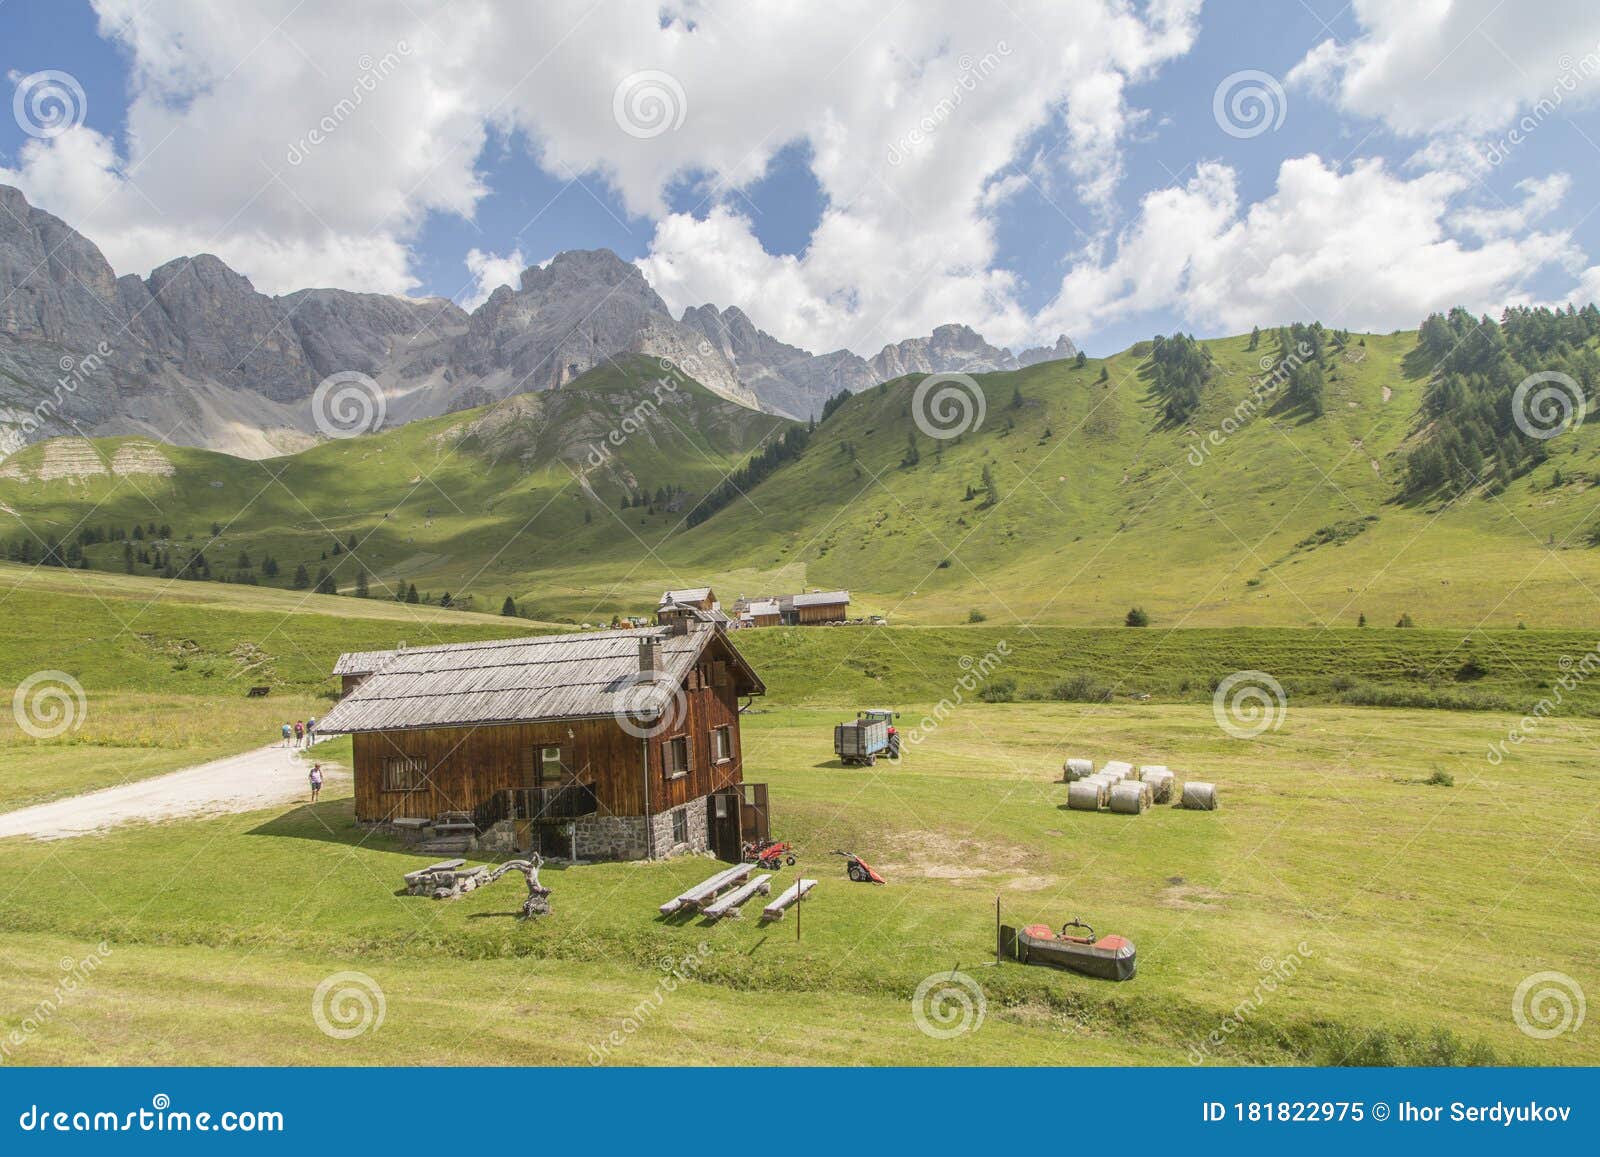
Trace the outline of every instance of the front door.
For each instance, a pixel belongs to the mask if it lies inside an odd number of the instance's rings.
[[[742,859],[741,804],[737,787],[712,793],[707,799],[708,813],[708,836],[711,849],[718,858],[728,862],[737,863]]]

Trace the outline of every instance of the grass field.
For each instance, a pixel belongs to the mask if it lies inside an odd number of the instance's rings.
[[[827,733],[840,708],[764,708],[746,723],[748,777],[771,783],[776,832],[801,844],[803,870],[822,879],[795,943],[793,922],[667,923],[654,906],[709,870],[703,859],[548,870],[555,913],[530,925],[512,919],[521,891],[514,879],[448,904],[395,895],[401,873],[422,861],[353,824],[348,800],[51,844],[8,841],[0,1025],[14,1029],[47,991],[58,961],[104,939],[108,963],[27,1044],[29,1059],[90,1064],[114,1058],[242,1060],[233,1043],[215,1040],[216,1016],[237,1020],[251,1057],[284,1063],[541,1059],[578,1063],[613,1029],[625,1040],[609,1063],[733,1063],[760,1059],[768,1041],[793,1060],[887,1062],[1180,1063],[1217,1032],[1202,1058],[1222,1063],[1597,1063],[1592,1033],[1534,1041],[1511,1018],[1512,994],[1523,977],[1547,969],[1592,978],[1600,936],[1593,722],[1561,718],[1497,767],[1483,758],[1485,744],[1516,721],[1491,713],[1293,707],[1279,729],[1247,743],[1221,735],[1208,709],[1185,705],[971,704],[957,710],[901,763],[866,772],[833,766]],[[1140,818],[1066,812],[1059,768],[1064,753],[1163,761],[1221,784],[1223,810],[1202,814],[1161,807]],[[989,965],[996,896],[1011,920],[1060,922],[1077,915],[1139,944],[1140,977],[1120,987],[1030,967]],[[387,1016],[380,1030],[345,1043],[317,1032],[309,1011],[316,983],[336,970],[364,971],[386,994]],[[982,1028],[949,1043],[917,1033],[909,1000],[922,979],[958,968],[976,980],[988,1008]],[[692,981],[662,998],[637,1034],[625,1026],[662,981],[661,962],[696,955]],[[890,877],[886,889],[849,884],[827,850],[859,850]],[[1451,788],[1426,783],[1434,769],[1454,775]]]

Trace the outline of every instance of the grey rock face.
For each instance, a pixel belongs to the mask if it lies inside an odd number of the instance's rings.
[[[502,287],[470,315],[451,302],[314,288],[272,298],[210,253],[173,260],[144,278],[117,275],[95,245],[59,219],[30,205],[18,190],[0,185],[0,457],[24,442],[66,433],[139,433],[256,457],[299,447],[316,436],[309,400],[323,377],[352,370],[372,376],[388,394],[390,422],[447,413],[525,392],[557,389],[614,356],[643,355],[674,366],[731,402],[803,419],[818,414],[828,398],[910,373],[1003,371],[1077,353],[1067,338],[1015,358],[963,325],[940,326],[931,336],[888,345],[870,362],[845,349],[816,356],[759,330],[738,307],[700,306],[676,319],[637,267],[608,250],[566,252],[522,274],[518,288]]]

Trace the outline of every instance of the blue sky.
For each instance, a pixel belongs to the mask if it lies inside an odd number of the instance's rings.
[[[1589,4],[1550,3],[1535,26],[1491,0],[1461,0],[1435,17],[1374,3],[929,4],[909,16],[876,4],[817,3],[800,22],[784,5],[713,0],[660,4],[345,3],[159,3],[2,0],[0,63],[13,96],[47,72],[66,73],[70,125],[59,133],[21,112],[0,119],[0,176],[92,237],[122,273],[207,248],[273,293],[311,284],[449,296],[468,304],[561,249],[607,247],[640,265],[675,310],[704,301],[742,305],[762,327],[817,352],[845,344],[862,351],[957,320],[1015,347],[1065,332],[1095,353],[1178,327],[1209,335],[1314,316],[1348,328],[1410,328],[1428,309],[1593,297],[1600,267],[1600,116],[1600,18]],[[1240,73],[1266,77],[1270,127],[1230,133],[1213,106],[1218,89]],[[638,76],[668,104],[668,125],[625,125],[621,90]],[[1496,164],[1484,162],[1510,129],[1533,124]],[[319,125],[333,125],[296,163],[288,151]],[[927,130],[900,162],[889,158],[919,126]],[[337,110],[365,82],[359,107]]]

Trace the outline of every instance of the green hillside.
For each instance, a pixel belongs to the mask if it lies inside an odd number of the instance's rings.
[[[660,365],[644,358],[612,364],[562,388],[257,463],[175,446],[160,448],[176,470],[170,477],[113,474],[40,480],[50,446],[29,447],[0,469],[0,537],[15,543],[152,521],[172,527],[178,561],[202,548],[213,573],[287,587],[300,563],[350,594],[363,564],[379,597],[414,584],[426,598],[472,596],[472,608],[496,611],[509,593],[525,614],[582,622],[647,611],[665,586],[713,584],[720,594],[840,586],[852,589],[855,610],[914,625],[965,622],[1118,626],[1132,605],[1146,609],[1153,626],[1369,626],[1390,629],[1405,616],[1425,627],[1580,627],[1591,621],[1589,593],[1600,589],[1600,553],[1589,546],[1599,435],[1591,423],[1536,442],[1505,431],[1505,396],[1534,354],[1508,321],[1515,361],[1498,348],[1460,366],[1462,340],[1433,356],[1414,332],[1317,336],[1325,345],[1309,386],[1274,334],[1196,342],[1190,355],[1206,377],[1187,392],[1158,376],[1149,342],[1107,359],[1046,363],[1014,373],[981,376],[983,422],[950,439],[931,438],[914,420],[915,377],[844,399],[815,430],[739,408],[676,376],[663,394]],[[1587,381],[1595,358],[1586,315],[1552,315],[1578,335],[1537,355]],[[83,548],[93,568],[121,571],[125,544],[106,540]],[[96,454],[108,462],[128,439],[97,440]],[[1494,359],[1494,394],[1478,370]],[[260,571],[263,554],[278,563],[275,578]],[[728,477],[754,457],[764,469]]]

